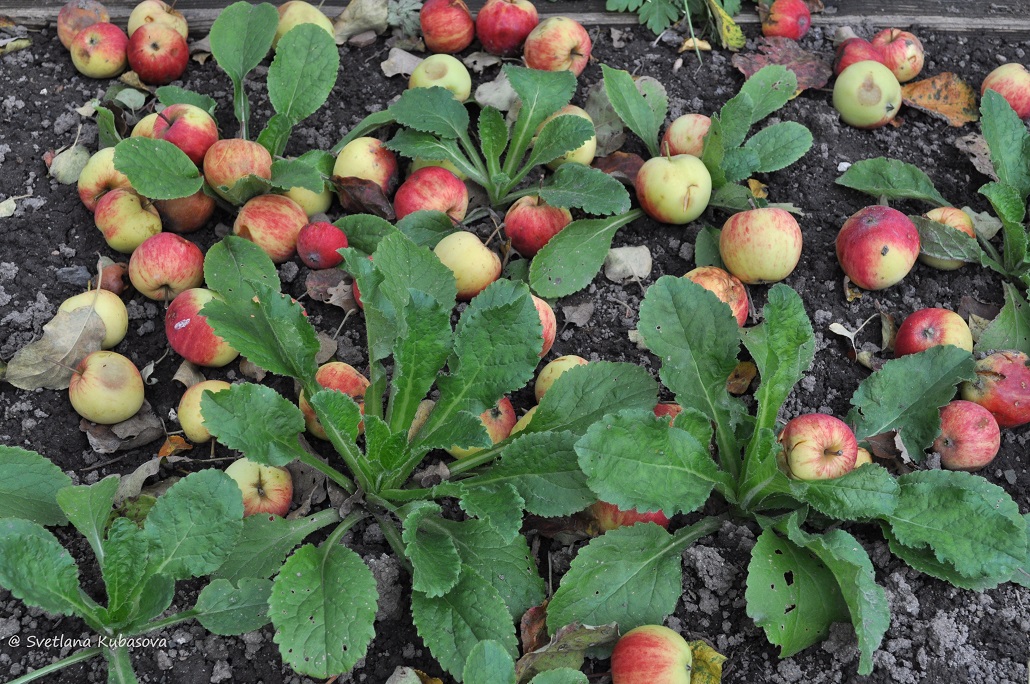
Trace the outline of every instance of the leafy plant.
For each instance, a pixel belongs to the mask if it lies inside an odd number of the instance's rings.
[[[607,0],[606,10],[612,12],[634,12],[638,14],[640,23],[646,25],[654,34],[659,35],[676,23],[685,20],[691,36],[694,37],[694,20],[698,19],[715,29],[724,48],[738,50],[744,46],[745,40],[742,32],[732,20],[732,16],[737,14],[742,6],[740,0]]]

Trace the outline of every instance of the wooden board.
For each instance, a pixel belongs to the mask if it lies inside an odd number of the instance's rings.
[[[1030,0],[837,0],[826,0],[827,11],[813,17],[813,25],[833,28],[845,25],[857,26],[865,22],[874,27],[918,28],[951,32],[988,32],[1011,35],[1015,40],[1030,37]],[[636,15],[605,12],[605,0],[569,0],[550,2],[542,1],[537,3],[543,17],[557,15],[570,16],[587,25],[625,26],[638,24]],[[0,12],[27,26],[40,27],[53,23],[64,0],[0,0]],[[175,4],[188,18],[192,31],[202,35],[206,32],[222,7],[228,5],[228,0],[180,0]],[[106,2],[115,23],[124,24],[135,2]],[[745,1],[745,9],[736,19],[743,25],[755,24],[759,21],[751,2]],[[347,4],[339,0],[330,0],[322,6],[327,15],[334,18]],[[485,0],[471,0],[469,4],[473,11],[481,7]]]

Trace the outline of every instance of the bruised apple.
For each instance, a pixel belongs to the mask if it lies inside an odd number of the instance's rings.
[[[508,397],[503,397],[496,405],[485,411],[480,415],[480,420],[486,429],[492,443],[497,444],[508,437],[517,421],[513,405]],[[483,449],[476,447],[465,448],[453,446],[445,450],[453,457],[459,459],[475,454]]]
[[[965,382],[961,385],[960,392],[962,399],[974,402],[989,410],[1002,428],[1016,427],[1030,422],[1030,369],[1027,365],[1030,360],[1026,354],[1020,351],[1008,350],[993,353],[977,361],[975,365],[976,379],[970,382]]]
[[[991,463],[1000,449],[1001,434],[999,424],[990,411],[976,403],[963,400],[954,400],[940,410],[941,430],[940,434],[933,443],[933,450],[940,455],[942,467],[951,470],[976,471]]]
[[[747,319],[749,311],[749,302],[746,288],[740,280],[723,269],[713,266],[697,267],[683,276],[687,278],[715,294],[719,299],[728,305],[739,325],[743,326]]]
[[[799,480],[821,480],[839,477],[854,469],[857,458],[857,441],[851,428],[838,418],[820,413],[800,415],[788,422],[781,433],[779,439],[790,475]]]
[[[315,375],[316,382],[324,388],[341,392],[348,395],[356,402],[363,413],[365,393],[370,383],[362,374],[348,364],[341,362],[329,362],[319,367]],[[301,390],[298,403],[304,417],[308,431],[313,435],[324,440],[328,438],[324,428],[319,421],[315,411],[308,401],[305,392]],[[359,430],[363,428],[363,424],[359,424]]]
[[[869,290],[882,290],[899,282],[912,270],[920,251],[920,240],[918,231],[912,221],[900,211],[883,205],[875,205],[861,209],[850,217],[841,228],[836,239],[836,251],[838,260],[847,276],[859,287]]]

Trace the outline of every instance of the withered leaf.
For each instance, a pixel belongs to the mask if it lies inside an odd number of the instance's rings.
[[[67,389],[76,366],[89,354],[100,349],[101,343],[106,333],[106,328],[100,316],[90,307],[81,307],[72,311],[58,311],[54,318],[43,327],[43,337],[17,351],[9,362],[5,380],[11,384],[22,389]]]
[[[643,159],[637,154],[617,151],[607,156],[595,159],[592,165],[596,168],[618,180],[628,187],[634,187],[637,174],[644,163]]]
[[[144,401],[143,406],[135,415],[124,421],[113,425],[99,425],[83,419],[80,422],[80,430],[86,434],[92,449],[99,453],[111,453],[137,448],[161,439],[165,436],[164,426],[159,418],[155,415],[149,402]]]
[[[158,457],[163,458],[194,449],[193,446],[185,439],[181,436],[177,435],[172,435],[167,437],[165,441],[160,448],[158,452]]]
[[[719,684],[722,680],[723,664],[728,658],[717,651],[709,644],[702,640],[688,642],[693,655],[690,679],[691,684]]]
[[[982,133],[972,133],[955,139],[955,146],[968,156],[974,167],[977,171],[995,181],[999,180],[990,157],[990,152]]]
[[[378,35],[385,31],[388,25],[388,3],[381,0],[352,0],[334,21],[335,40],[338,45],[343,45],[351,37],[372,29]]]
[[[344,210],[349,213],[360,214],[372,214],[389,221],[395,220],[395,214],[392,204],[384,191],[377,183],[362,178],[333,176],[331,180],[337,191]]]
[[[902,85],[902,95],[904,104],[947,121],[954,128],[979,120],[976,94],[972,87],[953,73],[945,72],[926,79]]]
[[[319,364],[325,363],[334,356],[338,348],[338,341],[329,336],[327,333],[319,331],[317,337],[319,344],[319,350],[316,354],[315,361]]]
[[[310,271],[306,277],[305,282],[306,292],[311,299],[325,303],[329,301],[332,295],[329,290],[341,284],[344,280],[348,279],[344,271],[334,268]]]
[[[181,456],[170,456],[165,458],[157,456],[140,465],[130,474],[121,478],[114,502],[117,506],[127,499],[138,496],[141,492],[145,481],[159,472],[162,463],[172,464],[179,462],[187,462],[192,459]]]
[[[545,646],[525,654],[516,664],[516,676],[519,683],[532,679],[537,673],[561,667],[566,667],[577,670],[581,668],[587,650],[598,646],[613,645],[618,638],[618,626],[614,623],[598,626],[586,626],[575,622],[559,629]]]
[[[520,639],[523,652],[528,653],[544,647],[548,642],[546,622],[546,602],[541,605],[532,607],[524,613],[520,621]]]
[[[188,361],[184,360],[180,365],[172,378],[173,381],[181,383],[187,389],[206,380],[205,376],[199,370],[198,366]]]
[[[808,88],[822,88],[827,84],[832,74],[831,64],[820,56],[802,49],[796,42],[788,38],[777,37],[763,38],[757,39],[758,52],[733,55],[732,62],[748,79],[763,67],[773,64],[781,65],[794,72],[798,83],[798,93]]]
[[[739,363],[727,379],[726,384],[727,391],[731,394],[738,395],[744,394],[747,391],[757,374],[757,367],[752,361],[744,361]]]

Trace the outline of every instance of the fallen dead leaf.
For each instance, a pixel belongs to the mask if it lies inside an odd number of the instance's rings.
[[[616,151],[606,156],[596,158],[591,165],[618,180],[624,185],[631,188],[635,187],[635,179],[644,161],[638,154]]]
[[[518,97],[503,71],[494,80],[480,85],[475,89],[474,100],[482,107],[491,106],[502,112],[507,112],[513,107]]]
[[[731,394],[738,395],[742,395],[747,391],[757,374],[757,367],[752,361],[743,361],[738,364],[727,379],[726,384],[727,391]]]
[[[975,169],[979,172],[995,181],[999,180],[990,157],[990,151],[982,134],[977,132],[955,139],[955,146],[969,157]]]
[[[596,146],[596,156],[602,158],[617,152],[625,142],[625,127],[621,119],[612,106],[604,88],[603,83],[599,82],[588,90],[584,105],[584,109],[590,116],[595,128]]]
[[[173,376],[172,381],[181,383],[187,389],[206,380],[205,376],[199,370],[198,366],[188,361],[184,360],[180,365]]]
[[[747,180],[747,184],[753,196],[758,199],[764,199],[768,197],[768,186],[757,179],[752,178]]]
[[[136,72],[132,71],[128,71],[121,74],[118,78],[119,81],[135,89],[153,94],[154,90],[148,85],[143,83]]]
[[[342,281],[339,285],[329,288],[328,292],[329,296],[325,303],[338,307],[348,313],[357,310],[357,304],[354,298],[352,283]]]
[[[482,74],[485,69],[502,63],[501,58],[482,51],[478,51],[470,54],[462,59],[463,64],[471,71],[477,74]]]
[[[377,35],[382,33],[388,28],[388,3],[384,0],[352,0],[334,21],[335,40],[338,45],[343,45],[349,38],[372,29]]]
[[[346,280],[348,280],[348,276],[340,269],[333,268],[331,269],[323,269],[310,271],[306,277],[305,282],[306,293],[312,299],[320,302],[327,303],[331,297],[329,290],[338,286]]]
[[[588,324],[595,310],[595,304],[592,302],[584,302],[586,303],[575,305],[562,305],[561,308],[566,323],[581,327]]]
[[[193,446],[185,439],[178,435],[172,435],[167,437],[165,441],[159,449],[158,454],[158,458],[166,458],[170,456],[192,450]]]
[[[382,62],[380,66],[385,76],[391,78],[398,75],[409,76],[424,59],[396,47],[390,49],[387,59]]]
[[[334,339],[324,332],[318,331],[317,336],[320,348],[315,357],[316,363],[321,364],[325,363],[334,356],[338,348],[338,341]]]
[[[548,643],[546,620],[546,610],[547,600],[542,604],[531,608],[524,613],[520,621],[520,639],[523,652],[527,653],[541,648]]]
[[[127,499],[139,496],[143,489],[144,482],[149,478],[157,474],[160,470],[162,463],[171,464],[179,462],[188,462],[192,460],[182,456],[171,456],[164,458],[157,456],[137,467],[131,474],[122,477],[114,501],[116,507]]]
[[[524,655],[516,664],[516,676],[518,683],[527,682],[538,673],[561,667],[579,670],[583,664],[587,650],[597,647],[613,645],[619,636],[617,623],[597,626],[589,626],[578,623],[573,623],[559,629],[547,644]]]
[[[690,37],[683,41],[677,51],[679,53],[696,50],[705,51],[712,51],[712,46],[708,41],[694,37]]]
[[[135,415],[125,421],[112,425],[100,425],[82,419],[79,426],[81,431],[85,433],[92,449],[99,453],[109,453],[138,448],[158,440],[165,436],[164,426],[147,401]]]
[[[898,327],[892,315],[882,311],[879,313],[881,326],[881,350],[893,352]]]
[[[189,53],[192,59],[202,65],[211,57],[211,50],[209,36],[203,38],[189,43]]]
[[[90,307],[81,307],[72,311],[58,311],[54,318],[44,326],[42,338],[17,351],[9,362],[5,380],[11,384],[22,389],[67,389],[71,377],[80,361],[89,354],[98,350],[107,330],[100,316]]]
[[[0,218],[7,218],[13,216],[17,208],[16,201],[20,199],[24,199],[33,196],[31,194],[10,197],[0,202]]]
[[[966,318],[974,316],[989,320],[993,320],[1000,311],[1000,306],[989,304],[980,301],[968,295],[965,295],[961,297],[957,312],[961,317]]]
[[[976,94],[973,88],[953,73],[943,72],[930,78],[902,85],[902,95],[904,104],[947,121],[954,128],[979,120]]]
[[[849,277],[845,275],[843,282],[844,296],[849,303],[861,298],[863,294],[861,290],[857,286],[853,285]]]
[[[828,82],[832,74],[831,64],[820,56],[802,49],[796,42],[788,38],[777,37],[763,38],[757,40],[758,52],[733,55],[732,64],[748,78],[765,66],[772,64],[782,65],[795,73],[798,84],[798,93],[807,89],[824,87]]]
[[[244,359],[240,364],[240,371],[242,375],[256,382],[261,382],[267,374],[267,371],[253,363],[248,359]]]
[[[335,186],[342,206],[348,213],[371,214],[392,222],[395,218],[393,206],[388,197],[378,183],[361,178],[353,177],[342,177],[333,175],[330,182]]]
[[[723,664],[728,658],[717,651],[705,641],[701,640],[687,642],[693,654],[690,678],[690,684],[721,684]]]
[[[725,48],[734,52],[744,47],[746,43],[745,36],[740,28],[723,8],[721,4],[715,0],[706,0],[710,15],[714,20],[721,44]]]

